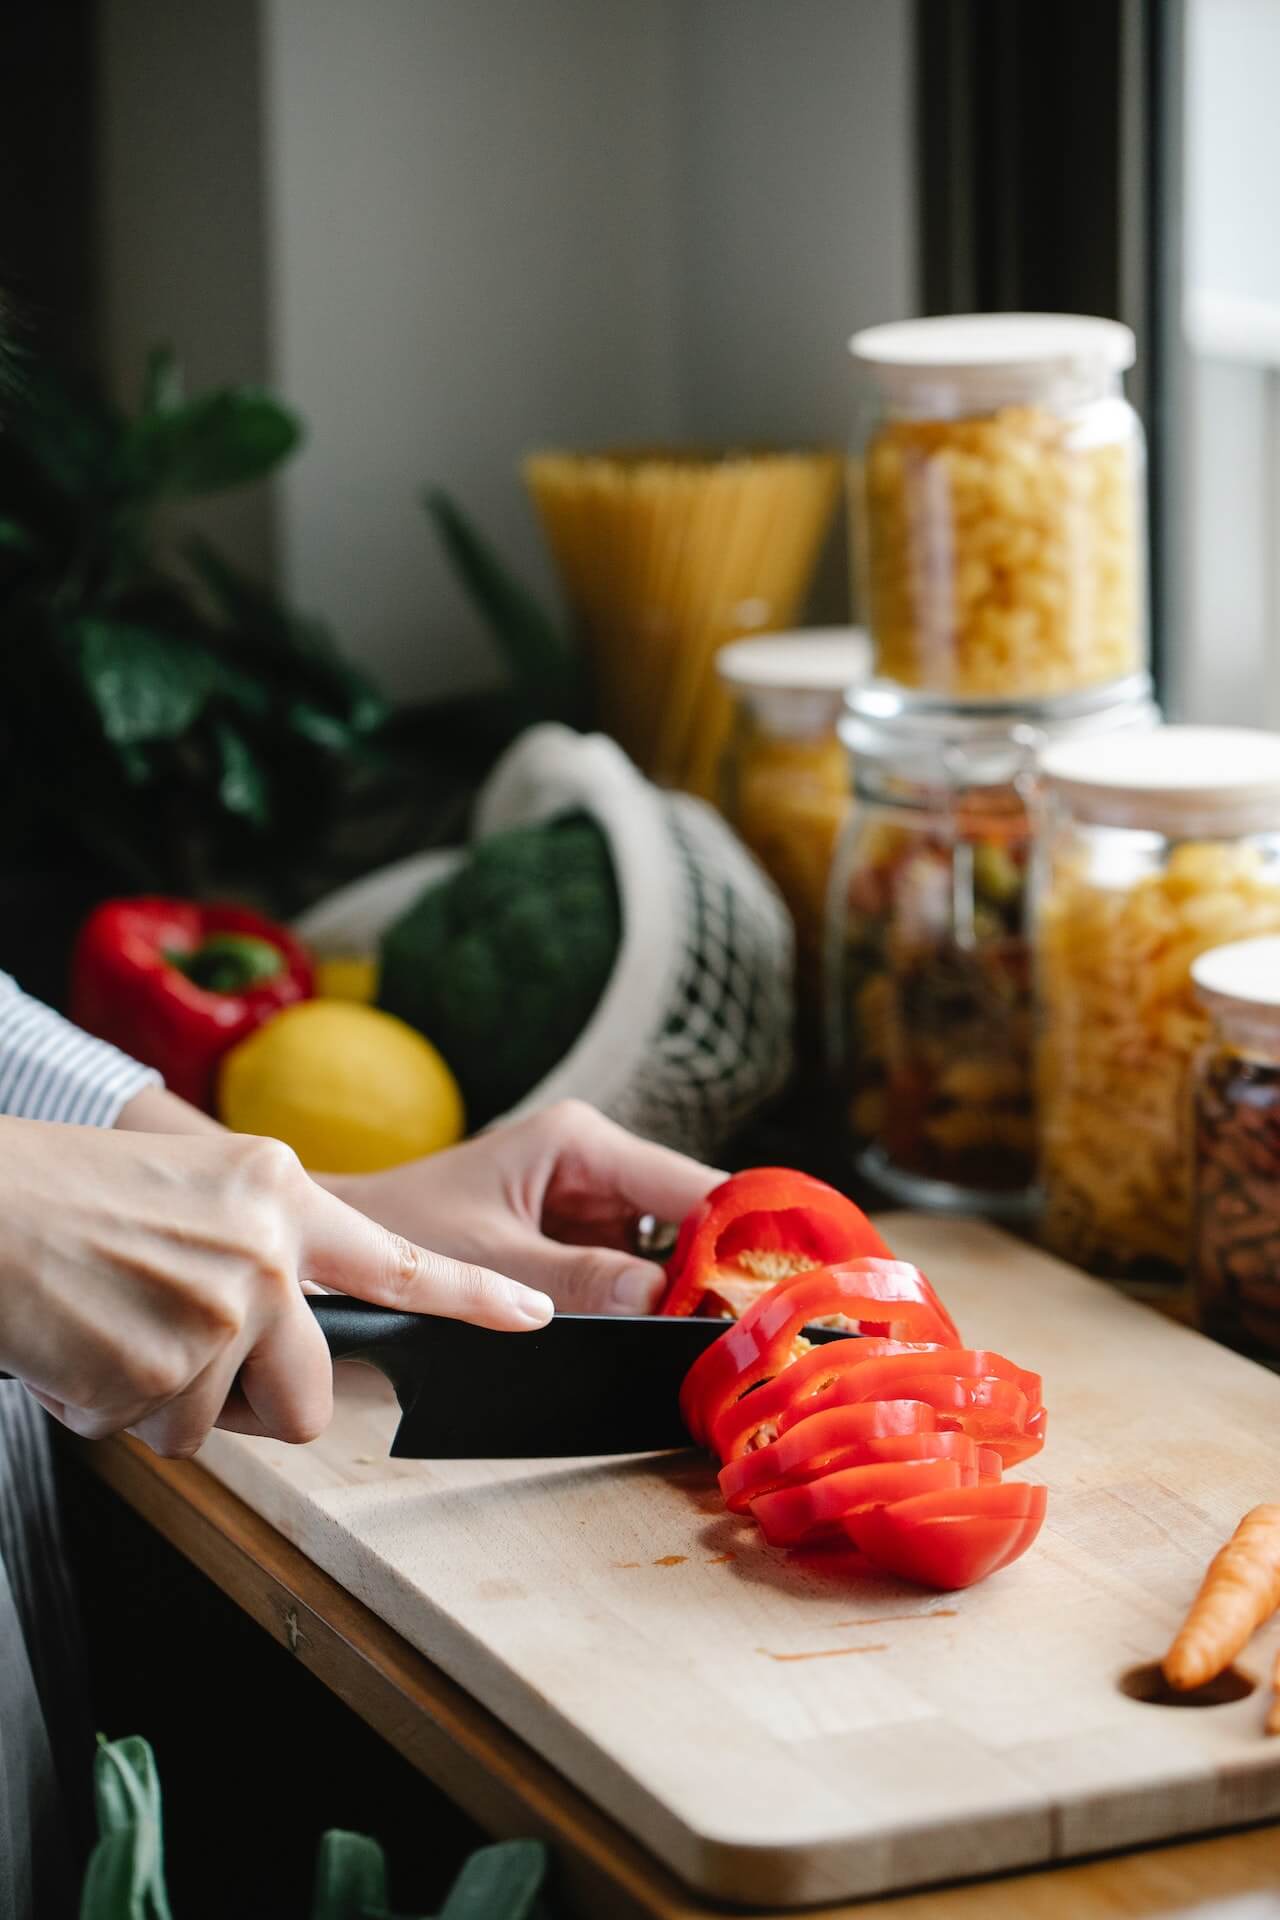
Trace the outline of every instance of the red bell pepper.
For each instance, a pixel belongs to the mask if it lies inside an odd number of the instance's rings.
[[[696,1361],[683,1382],[679,1405],[692,1437],[701,1444],[710,1443],[724,1456],[718,1424],[741,1397],[794,1360],[802,1328],[809,1323],[838,1322],[853,1331],[960,1346],[960,1336],[926,1278],[913,1266],[887,1258],[862,1257],[804,1273],[778,1284],[765,1294]]]
[[[752,1503],[752,1512],[769,1544],[780,1547],[813,1544],[839,1532],[840,1524],[862,1506],[885,1506],[928,1492],[953,1491],[978,1483],[979,1469],[976,1459],[942,1455],[931,1457],[917,1456],[863,1464],[809,1482],[764,1495]]]
[[[719,1313],[735,1318],[779,1281],[794,1274],[862,1255],[890,1258],[889,1250],[862,1211],[842,1193],[809,1175],[790,1169],[760,1168],[739,1173],[717,1187],[685,1217],[667,1271],[668,1286],[659,1311],[665,1314]]]
[[[91,914],[80,930],[73,957],[70,1013],[79,1025],[161,1072],[170,1091],[207,1110],[212,1108],[215,1068],[223,1053],[283,1008],[311,997],[314,990],[311,962],[304,948],[286,929],[245,908],[203,906],[165,898],[141,897],[104,903]]]
[[[970,1586],[1017,1560],[1037,1538],[1046,1512],[1047,1491],[1043,1486],[1005,1482],[997,1484],[981,1484],[924,1492],[892,1504],[861,1508],[850,1513],[842,1524],[855,1545],[878,1566],[924,1585],[949,1590]]]
[[[861,1357],[856,1346],[846,1353],[838,1346],[831,1354],[830,1378],[806,1392],[806,1384],[777,1412],[776,1427],[779,1436],[807,1423],[824,1410],[861,1403],[901,1398],[923,1402],[937,1411],[939,1428],[965,1431],[998,1451],[1007,1467],[1037,1454],[1043,1444],[1045,1420],[1040,1377],[1016,1366],[999,1354],[961,1349],[910,1349]]]
[[[794,1429],[787,1435],[726,1462],[717,1477],[721,1493],[731,1512],[746,1512],[754,1500],[781,1487],[795,1486],[875,1458],[887,1457],[878,1450],[881,1442],[908,1439],[915,1441],[939,1438],[934,1411],[923,1403],[905,1400],[871,1402],[833,1409]],[[962,1434],[951,1433],[947,1440],[974,1454],[974,1443]],[[948,1445],[940,1450],[939,1458],[958,1448]]]

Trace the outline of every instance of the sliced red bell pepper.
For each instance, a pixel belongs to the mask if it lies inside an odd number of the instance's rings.
[[[952,1436],[953,1452],[901,1458],[857,1465],[810,1482],[762,1495],[752,1502],[751,1511],[770,1545],[784,1547],[811,1544],[837,1533],[845,1519],[862,1506],[885,1506],[924,1493],[956,1492],[979,1482],[979,1460],[953,1445],[965,1436]],[[932,1438],[946,1441],[946,1436],[919,1435],[897,1443],[918,1447]]]
[[[948,1591],[969,1586],[1010,1564],[1029,1548],[1042,1528],[1048,1494],[1044,1486],[1006,1482],[933,1490],[889,1504],[851,1510],[841,1524],[856,1546],[880,1567],[924,1585]]]
[[[728,1461],[717,1476],[720,1490],[730,1511],[744,1512],[755,1498],[782,1486],[801,1483],[881,1455],[866,1450],[875,1442],[890,1438],[937,1436],[937,1420],[932,1407],[904,1399],[833,1408],[801,1424],[784,1437]],[[955,1433],[948,1438],[960,1441],[966,1437]],[[942,1454],[956,1450],[943,1447]]]
[[[717,1313],[734,1319],[777,1282],[793,1274],[866,1254],[889,1258],[889,1250],[861,1209],[837,1190],[799,1171],[760,1167],[739,1173],[717,1187],[685,1217],[667,1269],[667,1289],[659,1310],[665,1314]]]
[[[803,1326],[812,1323],[838,1323],[869,1334],[960,1346],[960,1335],[926,1278],[914,1266],[888,1259],[863,1257],[792,1277],[768,1291],[695,1362],[681,1386],[680,1407],[688,1429],[698,1444],[711,1444],[723,1455],[717,1427],[727,1410],[748,1391],[793,1361]]]
[[[936,1409],[938,1428],[956,1427],[998,1450],[1007,1467],[1030,1457],[1043,1446],[1044,1423],[1039,1376],[1017,1367],[1000,1355],[982,1351],[942,1349],[876,1355],[860,1361],[856,1345],[846,1352],[839,1346],[833,1354],[829,1378],[812,1392],[802,1392],[776,1411],[776,1429],[779,1437],[829,1408],[900,1397],[920,1401]]]
[[[70,1013],[77,1024],[161,1072],[169,1089],[199,1107],[212,1108],[216,1064],[228,1049],[283,1008],[313,995],[312,963],[303,947],[285,928],[245,908],[201,906],[173,899],[141,897],[105,902],[88,917],[78,936],[73,957]]]
[[[838,1379],[845,1368],[862,1364],[866,1359],[888,1353],[947,1351],[930,1342],[914,1343],[864,1336],[855,1340],[817,1344],[774,1376],[730,1405],[717,1423],[717,1450],[725,1463],[777,1437],[782,1413],[809,1400],[813,1406],[819,1404],[819,1396]]]

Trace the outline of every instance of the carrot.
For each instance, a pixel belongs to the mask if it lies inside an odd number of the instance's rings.
[[[1278,1651],[1274,1667],[1272,1683],[1273,1695],[1265,1724],[1265,1732],[1269,1735],[1280,1734],[1280,1653]]]
[[[1228,1542],[1215,1554],[1185,1621],[1162,1663],[1165,1679],[1177,1690],[1190,1690],[1208,1683],[1230,1665],[1254,1632],[1280,1605],[1280,1504],[1262,1504],[1247,1513]]]

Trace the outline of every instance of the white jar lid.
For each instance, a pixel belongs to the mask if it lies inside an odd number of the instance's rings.
[[[1101,364],[1118,372],[1133,366],[1136,355],[1134,331],[1118,321],[1096,317],[1046,313],[1006,313],[941,316],[897,322],[865,329],[852,336],[848,348],[855,358],[871,367],[956,375],[973,371],[1035,367],[1068,370],[1087,364]]]
[[[777,690],[798,693],[820,692],[844,695],[847,689],[871,673],[872,645],[864,628],[839,628],[817,628],[770,634],[732,642],[718,649],[714,663],[719,677],[733,691]]]
[[[1041,770],[1049,789],[1060,797],[1075,818],[1088,823],[1157,831],[1173,838],[1226,836],[1280,830],[1280,734],[1251,729],[1170,725],[1139,733],[1066,741],[1051,746],[1042,757]]]
[[[1235,942],[1209,950],[1196,958],[1191,967],[1191,976],[1200,998],[1209,1006],[1222,1005],[1246,1006],[1280,1016],[1280,936],[1265,936]]]

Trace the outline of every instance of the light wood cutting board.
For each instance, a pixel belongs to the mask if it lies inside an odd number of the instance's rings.
[[[709,1461],[691,1454],[585,1461],[409,1463],[386,1458],[396,1412],[379,1375],[346,1366],[337,1417],[323,1439],[302,1450],[219,1432],[200,1455],[203,1464],[537,1749],[697,1889],[744,1903],[799,1905],[1034,1864],[1280,1814],[1280,1740],[1263,1737],[1267,1677],[1280,1630],[1264,1629],[1241,1665],[1263,1683],[1250,1698],[1203,1710],[1142,1704],[1118,1690],[1120,1676],[1163,1653],[1211,1555],[1250,1504],[1280,1496],[1280,1379],[988,1227],[898,1215],[884,1223],[891,1245],[930,1274],[971,1344],[994,1348],[1043,1373],[1051,1427],[1044,1455],[1020,1472],[1051,1487],[1046,1532],[1023,1561],[974,1590],[948,1597],[787,1558],[722,1510]]]

